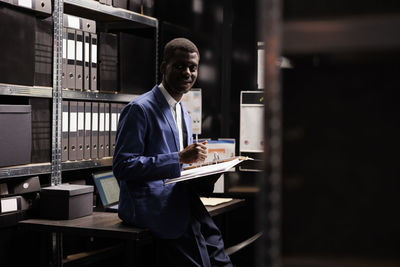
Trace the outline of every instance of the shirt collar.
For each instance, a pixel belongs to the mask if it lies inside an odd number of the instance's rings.
[[[161,82],[158,87],[159,87],[161,91],[168,103],[170,107],[175,108],[176,104],[180,102],[177,102],[169,93],[165,88]]]

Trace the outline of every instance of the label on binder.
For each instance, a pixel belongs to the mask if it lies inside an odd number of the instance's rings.
[[[70,127],[69,131],[72,132],[76,132],[77,130],[77,113],[75,112],[71,113],[70,114]]]
[[[91,53],[92,63],[97,63],[97,45],[93,44],[92,43],[92,48],[91,52],[93,53]]]
[[[79,112],[78,115],[78,131],[80,130],[84,130],[84,114],[83,112]]]
[[[85,43],[85,54],[84,52],[85,58],[85,62],[89,62],[90,61],[89,54],[90,48],[90,44],[86,42]]]
[[[66,39],[63,38],[62,42],[63,48],[62,47],[63,58],[65,59],[67,56],[67,46]]]
[[[75,60],[75,40],[68,40],[68,53],[67,53],[69,61],[70,60]]]
[[[100,116],[99,125],[100,123],[99,127],[99,131],[102,132],[104,131],[104,113],[100,113]]]
[[[75,16],[68,15],[68,27],[78,29],[80,29],[80,21],[78,17],[73,17]]]
[[[68,112],[62,112],[62,132],[68,132]]]
[[[91,115],[90,113],[86,113],[85,116],[86,117],[85,120],[85,128],[86,130],[90,130],[91,128]]]
[[[117,113],[112,113],[111,120],[111,131],[117,131]]]
[[[105,116],[105,131],[109,131],[110,118],[109,113],[106,113]]]
[[[93,113],[92,115],[93,115],[92,120],[93,124],[92,122],[92,130],[94,131],[98,131],[98,113]]]
[[[76,60],[81,61],[83,60],[83,49],[82,44],[84,44],[80,41],[77,41],[76,57]]]

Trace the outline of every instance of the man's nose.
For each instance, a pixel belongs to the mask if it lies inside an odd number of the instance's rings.
[[[190,77],[191,73],[190,68],[188,67],[186,68],[184,68],[183,71],[183,75],[186,77]]]

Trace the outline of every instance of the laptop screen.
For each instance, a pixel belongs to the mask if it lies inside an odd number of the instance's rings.
[[[120,190],[118,182],[114,175],[112,171],[109,171],[105,172],[98,172],[93,174],[93,176],[94,182],[104,207],[117,203],[119,199]]]

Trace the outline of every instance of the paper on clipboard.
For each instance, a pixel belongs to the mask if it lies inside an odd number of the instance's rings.
[[[204,166],[200,165],[197,167],[191,167],[181,172],[181,176],[176,178],[170,179],[164,184],[174,183],[183,181],[197,178],[210,175],[226,172],[233,167],[242,162],[246,160],[252,160],[251,158],[239,156],[235,157],[215,163],[209,163]]]

